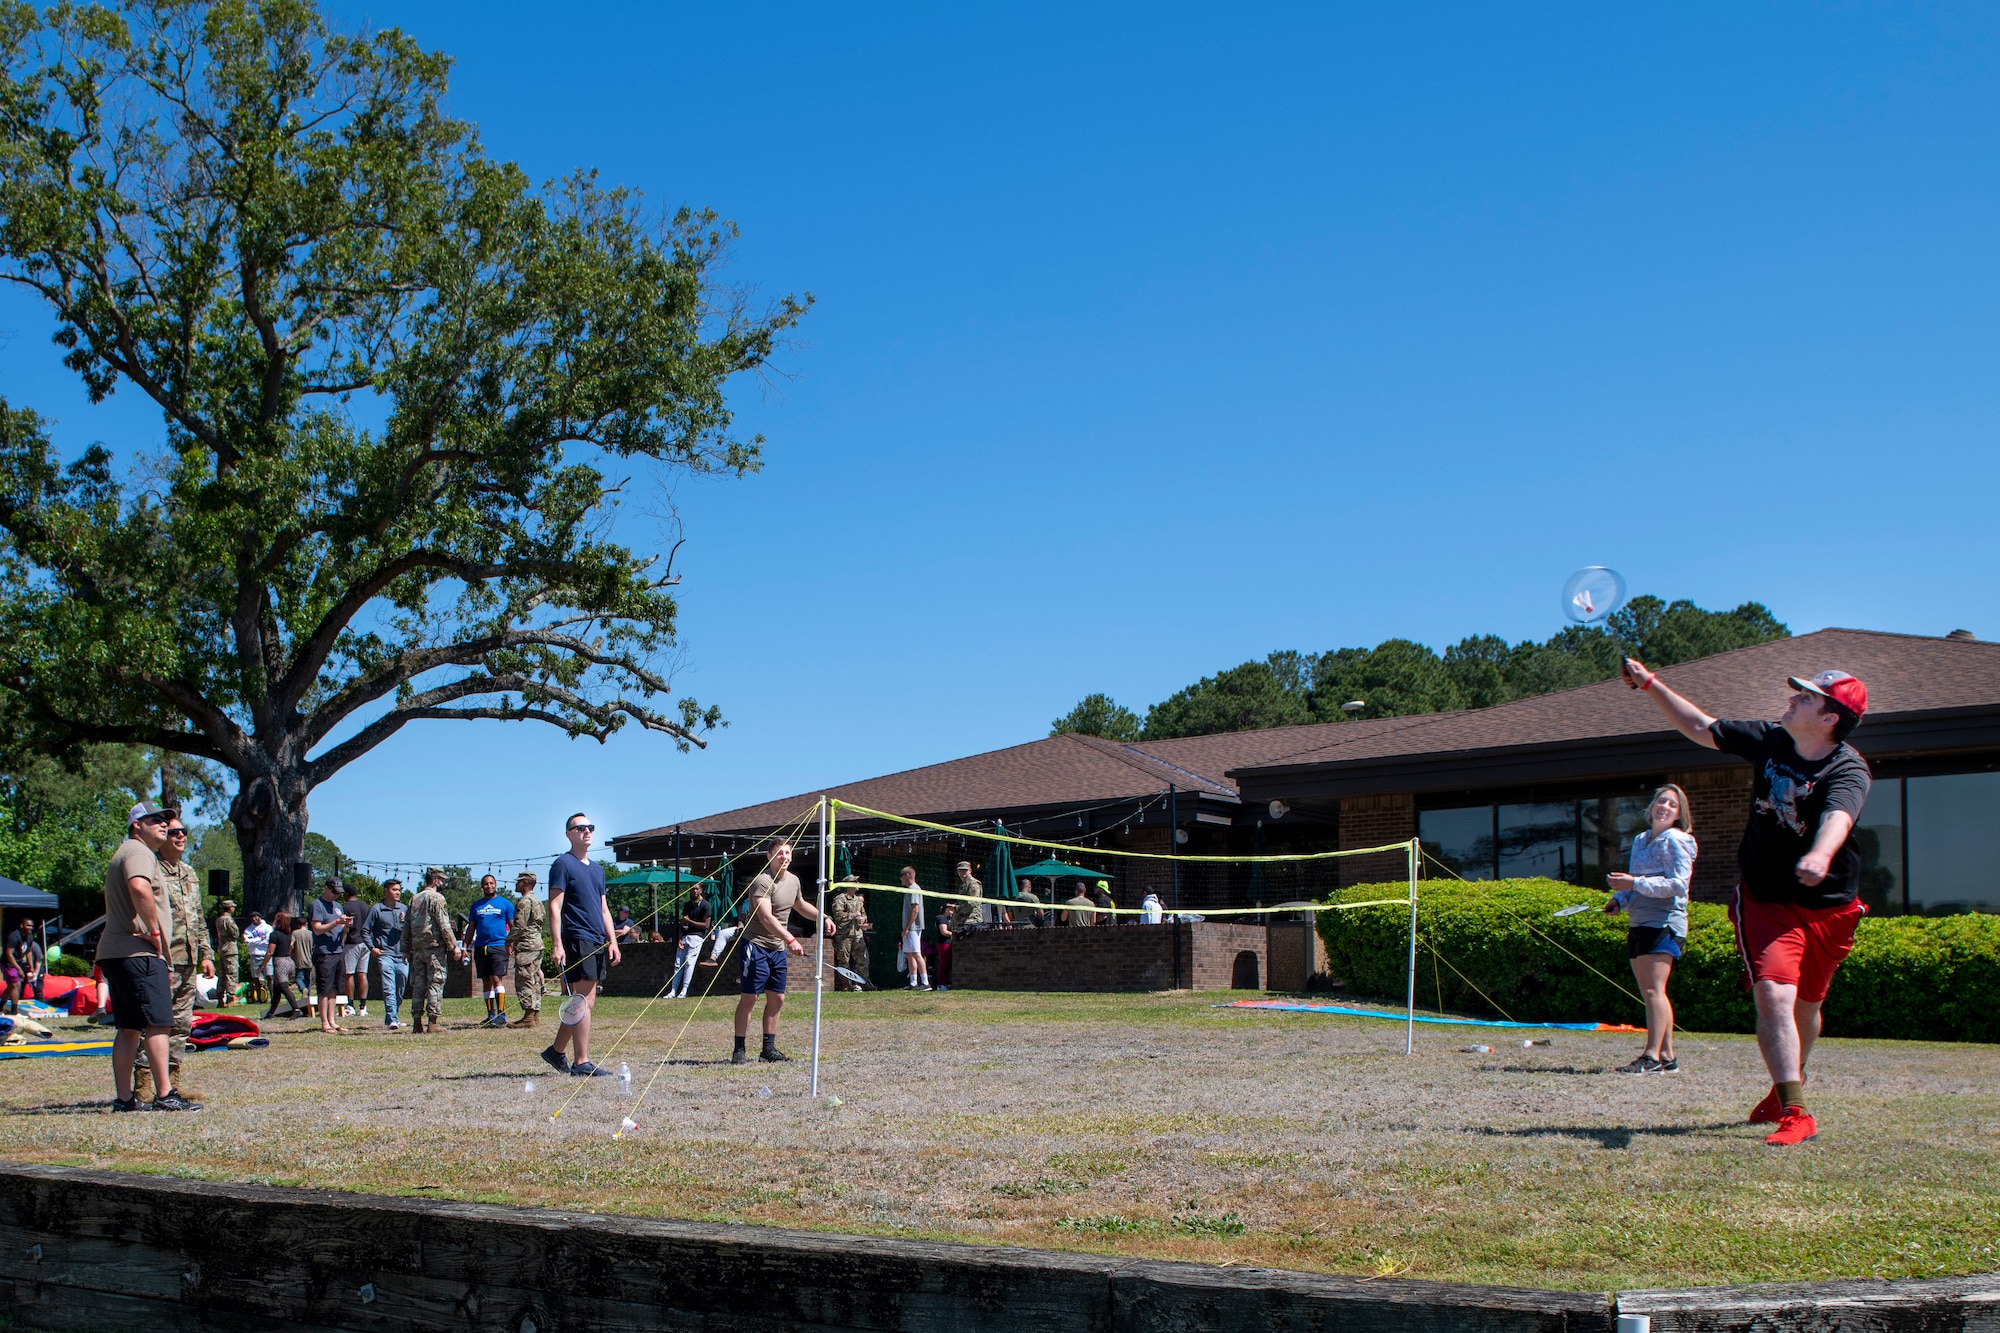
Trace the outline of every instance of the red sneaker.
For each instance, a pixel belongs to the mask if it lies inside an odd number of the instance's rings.
[[[1765,1139],[1766,1145],[1779,1146],[1790,1146],[1815,1138],[1817,1131],[1815,1119],[1802,1108],[1790,1107],[1785,1109],[1777,1130]]]
[[[1783,1108],[1780,1102],[1778,1090],[1774,1085],[1769,1093],[1755,1106],[1749,1115],[1747,1124],[1780,1124],[1783,1114]]]

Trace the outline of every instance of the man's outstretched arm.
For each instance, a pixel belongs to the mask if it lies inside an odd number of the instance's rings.
[[[1710,728],[1716,720],[1670,688],[1636,659],[1626,658],[1620,672],[1631,686],[1648,694],[1677,730],[1696,743],[1710,749],[1718,748]]]

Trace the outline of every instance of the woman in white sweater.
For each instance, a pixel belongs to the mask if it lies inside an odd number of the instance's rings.
[[[1667,983],[1674,960],[1680,956],[1687,929],[1687,906],[1693,864],[1697,850],[1685,793],[1671,783],[1656,790],[1649,811],[1650,827],[1636,838],[1630,854],[1629,873],[1608,875],[1607,882],[1614,894],[1604,911],[1629,913],[1628,954],[1647,1012],[1647,1042],[1643,1054],[1617,1072],[1632,1073],[1679,1072],[1673,1044],[1673,1011],[1667,996]]]

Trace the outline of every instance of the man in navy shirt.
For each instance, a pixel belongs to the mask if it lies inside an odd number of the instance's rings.
[[[1648,692],[1675,727],[1698,744],[1740,757],[1754,765],[1751,813],[1738,851],[1739,880],[1730,910],[1740,954],[1756,1005],[1758,1043],[1774,1088],[1751,1112],[1750,1123],[1777,1125],[1765,1143],[1784,1147],[1816,1137],[1817,1128],[1803,1101],[1804,1065],[1821,1027],[1821,1011],[1832,977],[1853,946],[1856,925],[1865,910],[1858,899],[1862,862],[1852,834],[1872,781],[1865,759],[1845,742],[1868,708],[1865,684],[1840,670],[1787,679],[1794,693],[1780,722],[1716,720],[1666,686],[1640,663],[1627,659],[1621,671],[1630,686]]]
[[[505,1009],[506,981],[509,973],[510,951],[507,941],[515,914],[513,904],[498,893],[496,876],[489,874],[482,877],[478,897],[470,908],[469,931],[475,976],[482,982],[488,1014],[483,1026],[504,1028],[507,1024]]]
[[[566,820],[565,833],[571,849],[553,862],[549,877],[549,912],[556,932],[551,956],[570,990],[555,1038],[541,1057],[556,1070],[578,1076],[600,1076],[608,1074],[587,1059],[590,1017],[598,987],[621,957],[606,897],[604,868],[588,858],[596,826],[580,811]]]

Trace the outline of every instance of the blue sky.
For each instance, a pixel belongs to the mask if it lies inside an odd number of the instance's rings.
[[[731,719],[703,754],[631,733],[603,747],[524,726],[417,724],[313,795],[313,826],[359,857],[478,861],[550,851],[573,808],[620,832],[1034,738],[1086,691],[1104,690],[1138,711],[1196,677],[1279,648],[1322,649],[1406,635],[1441,647],[1473,631],[1539,638],[1558,628],[1557,588],[1575,566],[1608,562],[1640,590],[1721,607],[1762,599],[1797,632],[1831,625],[2000,637],[1994,580],[2000,182],[2000,12],[1971,6],[1605,6],[1091,7],[532,6],[332,3],[338,23],[401,26],[456,58],[451,109],[538,178],[588,166],[660,203],[711,205],[743,228],[729,277],[770,294],[811,290],[819,301],[772,381],[738,386],[740,423],[770,437],[762,475],[680,483],[686,689]],[[38,310],[0,299],[0,393],[58,417],[61,438],[150,448],[163,432],[133,393],[93,412],[56,361]]]

